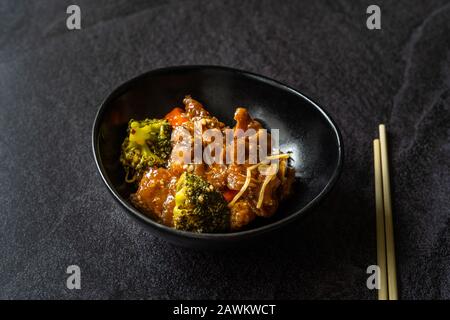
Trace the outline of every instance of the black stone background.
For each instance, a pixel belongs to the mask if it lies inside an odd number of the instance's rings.
[[[382,30],[371,31],[366,28],[366,8],[374,1],[261,1],[257,0],[121,1],[56,0],[24,1],[0,1],[0,298],[138,298],[161,299],[203,298],[376,299],[376,292],[366,289],[366,268],[376,261],[372,158],[372,140],[377,133],[377,124],[385,121],[390,131],[395,215],[395,225],[400,297],[404,299],[450,298],[450,169],[450,1],[375,1],[382,9]],[[91,150],[91,127],[99,102],[115,87],[126,80],[153,68],[181,64],[219,64],[260,73],[291,85],[311,97],[329,112],[342,130],[346,151],[344,171],[332,197],[307,219],[272,242],[244,250],[234,250],[218,253],[192,251],[175,247],[153,236],[113,200],[97,173]],[[68,31],[65,26],[67,5],[76,3],[82,8],[82,31]],[[66,290],[66,267],[71,264],[80,265],[82,274],[82,290]]]

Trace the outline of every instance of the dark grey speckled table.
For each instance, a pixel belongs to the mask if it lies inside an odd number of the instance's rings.
[[[137,299],[196,298],[376,299],[376,293],[366,288],[366,267],[376,263],[375,226],[372,169],[372,142],[378,123],[386,122],[391,136],[396,240],[400,297],[404,299],[450,298],[450,1],[375,1],[382,9],[382,30],[370,31],[366,28],[366,7],[374,1],[274,1],[247,0],[131,1],[84,0],[14,1],[0,2],[0,298]],[[342,129],[346,152],[344,172],[331,197],[305,220],[275,240],[244,250],[236,249],[223,252],[197,252],[175,247],[157,238],[131,217],[112,199],[96,170],[91,151],[91,127],[99,102],[116,86],[128,79],[153,68],[181,64],[217,64],[245,69],[271,77],[297,88],[325,107]],[[67,5],[77,3],[82,10],[82,31],[68,31],[65,25]],[[82,290],[67,290],[66,285],[66,266],[79,264],[82,274]]]

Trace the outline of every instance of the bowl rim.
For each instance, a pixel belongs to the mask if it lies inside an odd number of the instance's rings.
[[[251,72],[235,68],[217,65],[180,65],[178,66],[170,66],[150,70],[128,80],[117,87],[103,99],[95,116],[92,131],[91,141],[93,154],[97,169],[103,181],[116,200],[132,215],[158,231],[192,239],[205,239],[214,240],[228,238],[230,239],[265,233],[278,229],[291,223],[301,217],[302,217],[314,207],[329,193],[336,183],[341,173],[343,165],[343,155],[344,151],[342,137],[340,131],[332,118],[317,104],[307,96],[295,89],[285,84],[271,78]],[[300,97],[319,111],[331,127],[336,136],[338,149],[338,161],[331,177],[323,189],[310,201],[302,208],[283,218],[275,222],[252,229],[242,231],[223,233],[197,233],[175,229],[159,223],[142,213],[133,206],[128,203],[116,190],[109,179],[104,168],[99,151],[99,132],[100,120],[104,113],[109,102],[120,96],[142,79],[157,74],[200,69],[208,69],[225,71],[239,74],[260,81],[287,91]]]

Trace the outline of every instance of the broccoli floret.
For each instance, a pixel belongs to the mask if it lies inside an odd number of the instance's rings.
[[[171,143],[170,139],[171,131],[171,126],[166,120],[156,119],[147,119],[140,121],[131,119],[129,122],[127,131],[128,135],[125,139],[122,145],[122,150],[120,160],[124,168],[127,173],[126,177],[126,181],[131,183],[138,180],[149,167],[155,166],[160,167],[165,165],[171,151]]]
[[[197,175],[184,172],[177,182],[175,198],[175,207],[173,213],[173,218],[174,228],[182,230],[203,233],[223,232],[229,230],[230,226],[230,212],[228,208],[227,203],[220,192],[216,191],[214,187]]]

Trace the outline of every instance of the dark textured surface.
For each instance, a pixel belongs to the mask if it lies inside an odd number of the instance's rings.
[[[2,1],[0,5],[0,186],[0,298],[338,298],[375,299],[376,293],[366,288],[366,267],[376,263],[375,229],[372,169],[372,142],[378,122],[386,122],[391,135],[396,240],[400,297],[408,299],[450,298],[450,1],[376,1],[382,10],[382,31],[368,31],[365,25],[367,1],[114,1],[78,1],[82,11],[82,31],[65,30],[66,8],[72,1],[48,1]],[[176,64],[220,64],[254,71],[287,83],[310,96],[330,113],[342,130],[346,151],[344,171],[332,198],[306,220],[271,243],[244,250],[232,250],[221,253],[195,252],[174,247],[154,237],[119,206],[108,193],[95,168],[90,145],[91,127],[99,102],[118,84],[146,70]],[[71,291],[65,288],[65,268],[71,264],[80,265],[82,273],[82,289]]]

